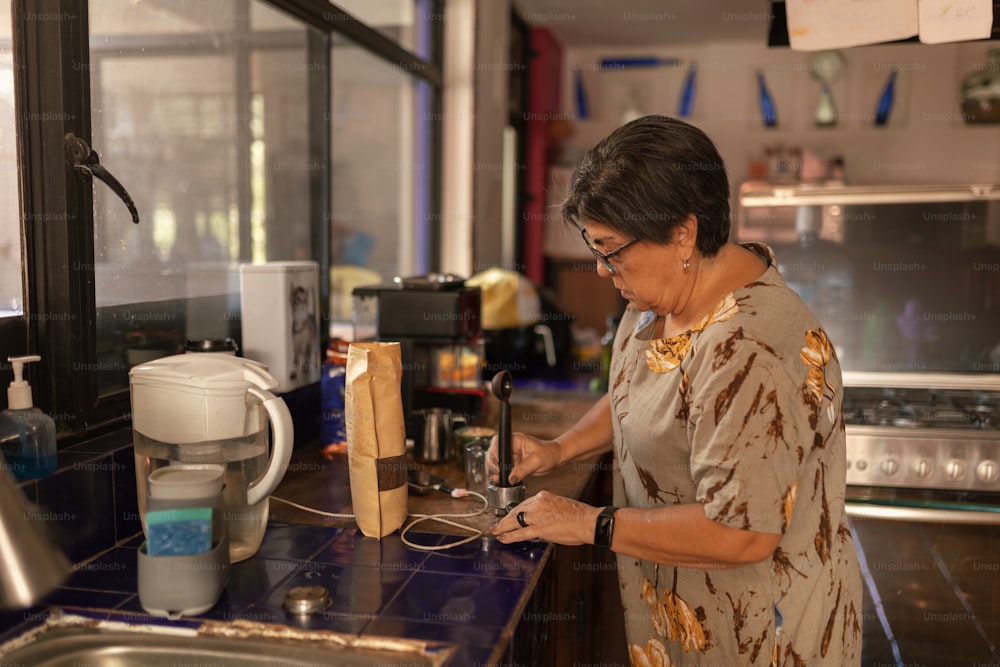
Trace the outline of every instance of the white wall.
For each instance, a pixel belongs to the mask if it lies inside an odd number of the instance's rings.
[[[477,5],[476,0],[451,0],[446,6],[444,46],[444,68],[442,160],[441,263],[440,270],[466,276],[471,275],[472,257],[472,229],[474,221],[473,200],[473,179],[475,124],[475,70]]]
[[[477,7],[475,67],[475,129],[473,175],[473,220],[471,246],[474,260],[468,275],[475,274],[489,267],[498,266],[512,270],[511,258],[504,256],[501,212],[504,206],[502,185],[503,175],[503,128],[509,124],[509,70],[504,66],[510,62],[510,0],[478,0]]]
[[[835,128],[815,128],[812,119],[820,87],[808,73],[808,54],[746,42],[721,42],[661,49],[566,49],[564,59],[563,109],[573,120],[575,132],[562,154],[563,162],[572,163],[580,153],[617,126],[629,89],[635,86],[644,112],[676,116],[686,69],[670,66],[640,70],[598,71],[598,59],[609,56],[659,55],[698,63],[697,94],[690,122],[704,129],[720,148],[734,188],[748,176],[748,159],[762,155],[765,147],[774,145],[797,146],[827,155],[840,154],[845,158],[847,181],[857,183],[1000,182],[1000,125],[965,125],[959,105],[959,86],[962,78],[977,65],[984,66],[988,49],[998,47],[997,41],[939,45],[901,44],[846,49],[847,71],[832,87],[841,121]],[[763,71],[776,103],[779,127],[766,129],[760,119],[755,71]],[[874,112],[882,89],[892,69],[898,67],[894,110],[886,127],[873,127]],[[590,106],[590,118],[577,119],[572,80],[577,70],[582,75]]]
[[[501,213],[504,205],[502,184],[503,130],[509,122],[508,97],[510,22],[511,0],[450,0],[447,6],[448,17],[445,28],[445,79],[443,133],[443,183],[441,271],[470,276],[492,266],[515,268],[504,255]]]

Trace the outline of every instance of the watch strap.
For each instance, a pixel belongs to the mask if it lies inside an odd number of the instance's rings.
[[[602,509],[596,520],[594,535],[594,542],[595,546],[605,549],[610,549],[613,536],[614,522],[614,514],[620,508],[613,506],[609,506]]]

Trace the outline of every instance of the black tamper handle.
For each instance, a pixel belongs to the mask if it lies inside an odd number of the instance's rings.
[[[511,423],[511,409],[509,401],[512,390],[512,377],[508,371],[501,371],[493,377],[491,385],[492,392],[500,401],[500,405],[498,429],[498,461],[499,467],[498,486],[506,488],[512,486],[510,482],[509,477],[513,464]]]

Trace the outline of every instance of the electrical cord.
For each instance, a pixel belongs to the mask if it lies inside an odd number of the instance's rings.
[[[408,525],[404,526],[400,534],[400,538],[404,545],[416,550],[425,551],[441,551],[458,547],[483,537],[484,531],[451,519],[476,517],[482,514],[488,507],[488,500],[482,494],[464,489],[455,489],[449,495],[456,498],[473,496],[482,501],[482,507],[473,512],[465,513],[417,514],[408,515],[414,519]],[[461,540],[440,545],[430,546],[420,545],[407,539],[406,535],[414,526],[425,521],[435,521],[470,532],[475,534]],[[301,510],[330,518],[355,520],[356,516],[352,514],[334,513],[310,507],[272,495],[271,499],[284,503]]]
[[[455,493],[464,492],[464,496],[474,496],[482,500],[482,506],[475,512],[460,514],[411,515],[415,519],[402,529],[400,537],[404,544],[412,548],[423,551],[441,551],[457,547],[479,539],[483,534],[482,530],[450,520],[454,518],[467,518],[481,515],[488,508],[488,501],[486,497],[476,492],[463,489],[456,489],[452,493],[453,497],[464,497]],[[406,539],[407,532],[419,523],[425,521],[435,521],[474,533],[470,537],[446,544],[434,546],[425,546],[416,544]]]
[[[347,519],[355,519],[355,515],[351,514],[333,513],[306,506],[273,495],[269,497],[273,500],[277,500],[301,510],[330,518]]]

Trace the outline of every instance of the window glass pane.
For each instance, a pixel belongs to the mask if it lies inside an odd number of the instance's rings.
[[[375,3],[370,0],[331,0],[331,3],[351,16],[383,34],[407,49],[424,58],[429,58],[428,44],[421,32],[430,21],[443,18],[434,16],[429,0],[379,0]]]
[[[341,38],[333,44],[332,61],[332,243],[331,255],[334,265],[331,281],[333,319],[350,320],[350,291],[353,286],[388,280],[395,276],[426,272],[428,260],[428,201],[431,166],[429,146],[432,92],[429,86],[414,79],[410,74]]]
[[[143,220],[134,226],[124,205],[109,189],[95,182],[95,271],[101,369],[104,390],[127,388],[127,368],[132,364],[179,351],[187,338],[239,336],[239,262],[311,258],[310,177],[319,166],[308,154],[308,75],[318,65],[307,63],[307,27],[257,1],[246,5],[226,1],[174,0],[168,3],[123,3],[118,0],[90,0],[93,146],[103,163],[129,190]]]
[[[11,0],[0,0],[0,317],[23,313],[22,253],[17,164],[13,61],[11,38]]]

